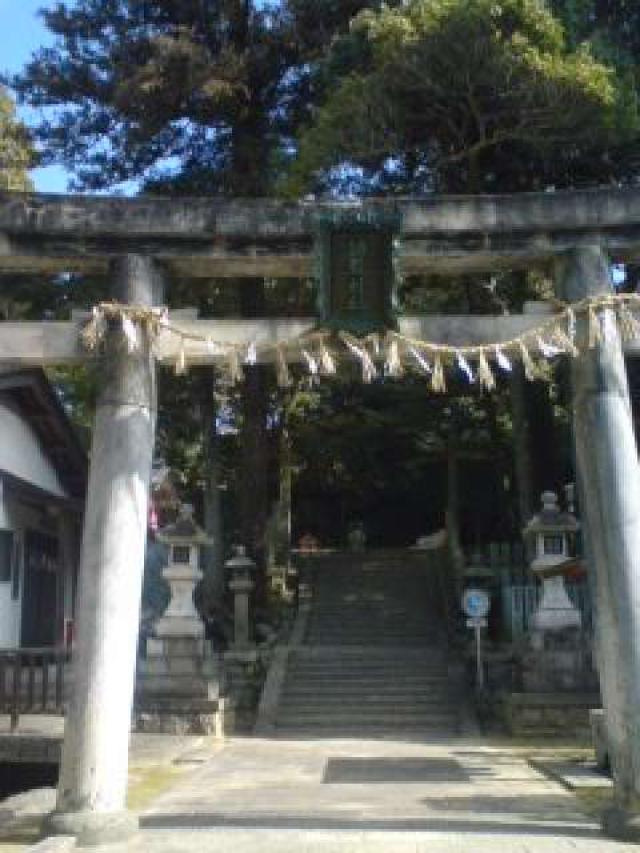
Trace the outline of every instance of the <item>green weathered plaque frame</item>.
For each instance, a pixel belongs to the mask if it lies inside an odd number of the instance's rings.
[[[364,335],[396,328],[396,296],[399,284],[397,256],[401,217],[395,212],[368,210],[335,210],[319,212],[315,220],[315,275],[317,291],[317,310],[322,326],[335,331],[345,331],[357,335]],[[360,288],[354,269],[360,265]]]

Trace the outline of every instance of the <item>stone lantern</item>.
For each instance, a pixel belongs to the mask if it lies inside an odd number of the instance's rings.
[[[136,726],[139,731],[178,734],[220,734],[229,727],[230,718],[225,723],[224,716],[227,705],[220,695],[221,663],[205,638],[205,627],[194,605],[194,588],[203,576],[199,568],[200,548],[213,542],[193,520],[193,508],[187,505],[182,507],[177,521],[157,533],[157,539],[168,547],[168,563],[162,574],[169,584],[171,596],[167,609],[154,627],[153,636],[147,637],[146,656],[139,661],[136,684]]]
[[[564,582],[564,576],[568,568],[576,563],[572,550],[572,541],[580,527],[573,513],[561,511],[555,492],[545,492],[542,496],[542,510],[531,519],[523,534],[534,541],[534,556],[529,566],[542,582],[541,600],[531,619],[527,648],[524,652],[522,662],[522,679],[525,692],[545,694],[570,691],[586,694],[594,688],[595,678],[588,639],[583,635],[581,614],[569,598]]]
[[[166,611],[156,624],[154,632],[158,638],[173,637],[187,637],[200,638],[204,637],[204,625],[195,607],[194,600],[195,585],[204,577],[199,567],[201,546],[212,545],[213,541],[193,520],[193,506],[183,504],[177,521],[157,533],[158,541],[168,546],[169,561],[162,573],[170,588],[170,600]]]
[[[549,491],[542,493],[542,510],[530,520],[524,531],[524,536],[533,539],[535,555],[530,565],[531,570],[542,580],[542,598],[532,618],[531,626],[534,631],[556,631],[581,627],[581,615],[570,599],[564,584],[564,574],[573,557],[571,550],[571,541],[580,527],[574,515],[569,512],[563,512],[558,505],[558,497],[554,492]]]
[[[256,567],[254,562],[247,555],[244,546],[235,546],[233,557],[228,560],[225,565],[230,576],[229,587],[234,596],[234,648],[239,650],[251,648],[252,642],[250,611],[250,595],[255,585],[253,575]]]

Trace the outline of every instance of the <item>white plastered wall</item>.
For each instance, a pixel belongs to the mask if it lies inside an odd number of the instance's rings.
[[[66,499],[67,495],[53,466],[32,428],[9,404],[0,399],[0,475],[4,472],[57,498]],[[24,562],[23,547],[25,534],[28,529],[41,531],[56,536],[59,528],[54,519],[45,518],[45,499],[40,508],[24,501],[14,491],[0,485],[0,529],[13,531],[18,543],[20,580],[18,598],[12,599],[12,582],[0,582],[0,648],[16,648],[20,643]],[[65,579],[65,588],[69,585],[70,579]],[[69,607],[65,601],[65,611]]]
[[[0,400],[0,470],[10,474],[57,497],[66,498],[67,494],[57,474],[35,432],[25,419],[5,401]]]

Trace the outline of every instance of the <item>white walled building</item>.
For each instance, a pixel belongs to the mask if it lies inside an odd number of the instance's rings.
[[[72,634],[73,606],[87,474],[86,454],[71,423],[43,371],[37,369],[0,373],[0,648],[60,646],[70,641]]]

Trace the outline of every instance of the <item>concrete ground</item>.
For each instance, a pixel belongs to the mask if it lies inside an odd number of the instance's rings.
[[[565,787],[532,767],[527,758],[530,751],[547,758],[557,752],[553,749],[524,750],[478,738],[428,744],[394,740],[289,740],[247,739],[230,741],[221,751],[157,798],[142,816],[142,835],[126,850],[177,853],[198,849],[240,853],[257,850],[278,853],[335,851],[377,853],[443,851],[555,851],[623,851],[629,846],[604,840],[595,819],[588,816],[581,801]]]
[[[478,851],[532,853],[576,851],[605,853],[628,850],[630,846],[603,839],[595,817],[588,815],[594,792],[582,799],[529,762],[534,755],[541,766],[566,761],[577,750],[542,744],[526,747],[478,736],[431,743],[394,739],[300,739],[236,738],[223,744],[206,738],[171,738],[149,735],[134,737],[129,803],[141,815],[142,833],[128,844],[110,848],[109,853],[183,853],[207,851],[218,853],[379,853]],[[0,852],[63,850],[71,847],[33,845],[33,834],[0,841]],[[608,795],[606,781],[596,794]]]

